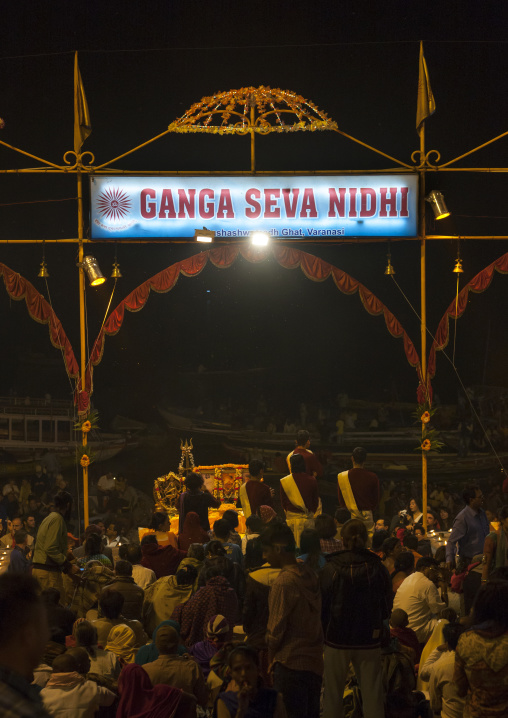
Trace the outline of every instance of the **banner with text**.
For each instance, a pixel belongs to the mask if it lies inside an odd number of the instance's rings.
[[[217,237],[247,237],[252,231],[265,231],[279,238],[304,237],[415,237],[417,230],[417,176],[405,174],[392,175],[321,176],[216,176],[172,177],[104,176],[91,178],[91,239],[102,239],[192,237],[196,229],[206,228],[215,231]]]

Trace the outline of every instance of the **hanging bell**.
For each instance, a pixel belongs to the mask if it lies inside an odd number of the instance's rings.
[[[392,264],[391,263],[391,259],[389,255],[388,260],[388,262],[386,268],[384,272],[385,275],[395,275],[396,273],[394,268]]]
[[[50,276],[49,272],[47,268],[46,262],[43,260],[41,263],[39,272],[37,276],[40,278],[49,278]]]
[[[455,261],[455,266],[452,272],[458,274],[463,273],[462,260],[460,257],[457,257]]]
[[[122,274],[121,274],[118,262],[114,261],[111,277],[116,279],[118,278],[122,278]]]

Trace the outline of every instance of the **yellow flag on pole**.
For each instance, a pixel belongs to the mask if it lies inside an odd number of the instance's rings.
[[[89,112],[84,89],[78,64],[78,52],[75,53],[74,74],[74,151],[78,154],[84,141],[90,134],[92,130]]]
[[[427,67],[423,51],[423,43],[420,41],[419,70],[418,90],[417,101],[416,126],[418,132],[424,120],[435,112],[436,106],[430,83]]]

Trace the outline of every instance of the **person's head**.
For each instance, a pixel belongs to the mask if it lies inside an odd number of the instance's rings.
[[[290,466],[292,474],[301,473],[306,473],[305,460],[301,454],[293,454],[290,458]]]
[[[193,566],[189,565],[179,569],[176,573],[176,582],[178,586],[190,586],[194,584],[197,579],[198,575],[197,569]]]
[[[267,562],[274,568],[281,568],[286,565],[293,564],[296,562],[295,552],[296,548],[294,536],[290,528],[284,524],[274,524],[271,526],[267,527],[261,535],[261,541]]]
[[[296,439],[296,443],[297,447],[304,448],[308,448],[310,445],[310,435],[308,431],[304,429],[302,429],[297,432]]]
[[[416,524],[413,531],[414,535],[417,539],[419,541],[425,538],[426,534],[425,530],[421,524]]]
[[[397,558],[394,563],[394,570],[397,572],[402,572],[408,575],[414,571],[415,563],[415,559],[414,554],[410,551],[402,551]]]
[[[412,513],[416,513],[420,511],[420,509],[417,501],[415,498],[411,498],[409,502],[409,509]]]
[[[25,548],[27,544],[27,539],[28,535],[26,531],[23,529],[20,530],[15,532],[13,538],[16,545],[17,546],[21,548]]]
[[[462,494],[463,499],[466,505],[473,509],[475,511],[479,511],[483,503],[483,493],[478,485],[468,485],[464,490]]]
[[[473,608],[474,623],[476,626],[486,623],[490,623],[505,631],[508,631],[508,581],[498,580],[491,580],[481,586],[476,596]]]
[[[50,605],[58,605],[60,600],[60,592],[57,588],[53,587],[49,587],[42,590],[41,594],[41,598],[45,604]]]
[[[361,521],[357,519],[352,519],[343,526],[341,533],[341,537],[345,548],[347,550],[353,551],[366,548],[368,541],[368,533],[365,524]]]
[[[180,641],[180,637],[177,631],[172,626],[164,625],[157,630],[155,641],[156,647],[160,655],[172,655],[177,653],[178,648]]]
[[[300,550],[301,554],[319,554],[321,551],[320,542],[320,538],[318,532],[314,529],[304,529],[301,534],[300,539]]]
[[[489,523],[494,522],[492,521],[497,521],[498,517],[498,513],[486,507],[485,512],[486,516]]]
[[[213,528],[213,532],[215,537],[220,541],[227,542],[227,540],[231,531],[231,527],[227,520],[223,519],[220,519],[214,522]]]
[[[253,460],[249,462],[249,473],[251,477],[255,478],[263,478],[264,466],[262,461],[257,459],[253,459]]]
[[[0,621],[1,653],[11,669],[32,681],[32,671],[40,662],[50,635],[45,607],[39,595],[40,588],[36,579],[29,575],[5,573],[0,576]]]
[[[168,532],[171,526],[169,517],[166,512],[155,512],[152,517],[150,528],[155,531],[164,532]]]
[[[403,537],[403,541],[402,542],[404,547],[405,547],[410,551],[417,551],[418,545],[418,538],[413,534],[409,532],[406,532]]]
[[[239,523],[238,513],[234,510],[230,509],[223,512],[223,520],[227,521],[230,527],[231,532],[238,527]]]
[[[120,616],[125,601],[123,594],[118,591],[111,590],[106,588],[101,592],[99,599],[99,606],[101,615],[109,619],[115,619]]]
[[[222,644],[230,630],[229,624],[226,618],[220,614],[211,617],[208,622],[205,631],[207,639],[215,644]]]
[[[100,535],[95,533],[91,533],[86,539],[84,545],[84,552],[85,556],[91,556],[101,554],[102,550],[102,541]]]
[[[259,534],[263,531],[265,527],[260,517],[255,514],[251,514],[246,520],[246,533],[251,534]]]
[[[381,549],[386,558],[393,558],[395,561],[402,552],[402,546],[399,540],[395,537],[388,537],[383,543]]]
[[[362,447],[356,447],[353,451],[351,458],[354,466],[358,467],[362,467],[365,463],[367,458],[367,454],[366,450]]]
[[[192,493],[200,491],[204,485],[204,481],[203,477],[199,474],[195,473],[190,473],[185,479],[184,483],[187,490]]]
[[[449,519],[449,512],[447,508],[443,507],[442,506],[439,510],[439,515],[440,519],[444,520],[444,521]]]
[[[451,607],[447,607],[442,610],[440,614],[440,618],[446,620],[451,624],[457,622],[458,618],[457,612]]]
[[[227,555],[226,549],[224,548],[223,544],[220,540],[214,539],[207,543],[206,553],[208,557],[225,556]]]
[[[406,611],[400,608],[397,608],[392,611],[390,618],[390,626],[394,628],[407,628],[409,621],[408,615]]]
[[[339,527],[343,526],[345,523],[351,519],[351,514],[348,509],[344,508],[337,508],[334,517]]]
[[[122,577],[132,577],[132,564],[126,560],[121,559],[116,561],[114,569],[117,576]]]
[[[375,531],[389,530],[389,527],[385,519],[381,518],[376,521],[375,526]]]
[[[76,646],[68,649],[66,653],[74,658],[76,662],[77,666],[77,672],[82,675],[86,675],[90,670],[91,664],[89,655],[86,649],[83,647]],[[53,669],[54,671],[54,664]]]
[[[90,622],[85,620],[76,625],[75,634],[76,645],[88,649],[95,647],[98,642],[98,636],[96,627]]]
[[[465,631],[465,627],[459,623],[450,623],[443,626],[443,638],[448,647],[450,651],[455,651],[457,647],[459,639],[462,634]]]
[[[106,524],[106,531],[105,531],[107,538],[111,541],[115,539],[120,533],[120,528],[115,521],[110,519]]]
[[[140,563],[142,559],[142,554],[140,546],[136,544],[128,544],[125,548],[125,557],[132,565],[136,565]]]
[[[335,521],[333,517],[327,514],[321,514],[316,517],[315,522],[315,529],[320,539],[329,539],[334,537],[337,531],[337,527]]]
[[[437,584],[439,577],[439,570],[438,572],[439,565],[435,559],[431,557],[421,557],[417,562],[415,567],[415,571],[423,573],[426,577],[434,583]]]
[[[14,533],[23,529],[23,519],[19,516],[14,518],[13,518],[11,522],[11,535],[14,536]]]
[[[385,530],[374,531],[372,542],[372,550],[376,553],[381,552],[384,541],[390,537],[389,532]]]
[[[54,505],[56,511],[60,513],[67,522],[70,518],[72,507],[73,500],[71,494],[64,490],[60,490],[55,496],[53,501]]]
[[[264,552],[260,537],[259,536],[247,541],[246,546],[245,559],[244,564],[245,568],[249,570],[261,566],[263,563]]]
[[[189,547],[187,552],[187,556],[196,560],[200,562],[204,561],[205,556],[204,545],[197,543],[192,543]]]
[[[252,647],[247,644],[243,644],[233,649],[229,655],[228,662],[231,677],[240,688],[247,687],[254,689],[258,688],[259,674],[259,659],[257,651]]]
[[[435,530],[437,526],[437,521],[435,516],[430,510],[427,514],[427,529],[430,530]]]
[[[446,562],[446,546],[443,545],[438,547],[434,555],[434,557],[438,564],[439,565]]]
[[[28,506],[29,512],[33,512],[37,511],[38,505],[38,501],[36,497],[32,495],[29,498],[28,502]]]
[[[501,526],[504,530],[504,531],[508,533],[508,505],[504,505],[499,509],[498,513],[498,517],[501,524]]]
[[[56,656],[53,661],[52,668],[54,674],[68,673],[79,672],[78,668],[78,662],[74,656],[68,650],[66,652]]]
[[[141,548],[148,546],[152,544],[158,547],[158,543],[157,538],[155,534],[145,534],[141,540],[140,544]]]
[[[101,537],[103,537],[105,534],[106,526],[104,521],[102,520],[97,520],[95,525],[97,526],[100,532]]]

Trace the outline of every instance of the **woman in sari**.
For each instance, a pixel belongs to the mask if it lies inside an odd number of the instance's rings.
[[[182,530],[178,537],[178,548],[181,550],[187,551],[192,543],[196,543],[203,544],[209,542],[209,536],[201,527],[199,515],[193,511],[189,511],[185,517],[183,524]]]
[[[147,673],[142,667],[135,664],[129,664],[123,669],[118,682],[118,691],[120,695],[120,699],[115,718],[189,718],[196,715],[196,703],[194,698],[181,690],[162,684],[153,687]]]

